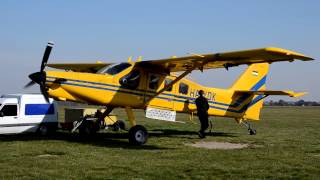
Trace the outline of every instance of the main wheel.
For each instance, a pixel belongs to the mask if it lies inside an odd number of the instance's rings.
[[[137,125],[130,128],[129,133],[129,142],[132,144],[138,145],[142,145],[146,143],[148,138],[148,133],[145,127],[144,127],[140,125]]]
[[[249,134],[252,135],[256,135],[256,133],[257,133],[255,129],[249,129]]]

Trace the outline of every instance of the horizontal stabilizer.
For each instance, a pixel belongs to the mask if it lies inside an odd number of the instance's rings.
[[[284,95],[292,97],[299,97],[304,95],[308,93],[306,92],[296,92],[287,90],[283,91],[279,90],[262,90],[256,91],[244,90],[241,90],[237,91],[234,92],[238,93],[248,94],[259,95]]]

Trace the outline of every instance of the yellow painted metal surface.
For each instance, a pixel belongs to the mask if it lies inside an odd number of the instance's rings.
[[[80,72],[68,72],[46,71],[47,79],[48,92],[51,97],[61,100],[73,101],[106,106],[121,107],[126,108],[131,123],[135,125],[135,120],[131,108],[144,109],[149,106],[161,109],[170,110],[186,113],[194,113],[196,110],[195,101],[199,90],[204,90],[210,106],[209,115],[229,117],[246,120],[247,119],[258,120],[265,95],[279,94],[297,96],[302,94],[287,91],[275,92],[267,91],[265,86],[269,65],[269,63],[279,61],[290,61],[294,59],[309,60],[312,59],[301,54],[286,50],[277,48],[266,48],[252,50],[224,53],[212,55],[193,56],[180,58],[173,58],[157,61],[147,61],[135,62],[129,61],[130,67],[115,75],[86,73]],[[154,96],[164,88],[166,79],[174,80],[178,75],[170,75],[170,71],[183,70],[192,62],[194,67],[200,69],[225,67],[243,64],[250,64],[246,70],[230,88],[225,89],[206,87],[184,78],[175,83],[170,90],[165,91],[156,96]],[[138,88],[132,89],[123,87],[120,83],[120,79],[134,70],[140,71]],[[150,85],[152,75],[159,77],[155,88]],[[182,85],[189,87],[185,92],[180,91]],[[62,79],[65,80],[56,84],[56,79]]]

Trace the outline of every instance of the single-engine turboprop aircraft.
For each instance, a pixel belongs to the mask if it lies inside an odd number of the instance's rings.
[[[257,49],[210,54],[194,54],[184,57],[173,57],[165,59],[142,61],[133,62],[130,57],[128,61],[116,64],[99,62],[91,64],[47,64],[53,44],[48,42],[41,65],[40,71],[29,75],[29,77],[32,81],[25,86],[27,87],[36,83],[40,85],[40,89],[45,98],[51,97],[57,100],[64,101],[72,101],[106,106],[103,116],[104,118],[115,108],[125,108],[131,127],[129,131],[129,142],[136,144],[144,144],[147,140],[148,134],[146,129],[142,125],[137,125],[133,111],[133,109],[142,109],[146,110],[146,117],[161,120],[175,121],[176,116],[176,112],[185,113],[196,113],[195,99],[199,90],[204,90],[206,99],[207,97],[210,107],[207,113],[211,116],[218,116],[234,118],[237,122],[245,124],[248,128],[250,134],[254,134],[257,132],[246,122],[249,120],[259,120],[260,111],[262,107],[264,98],[270,95],[285,95],[296,97],[306,94],[304,92],[298,93],[291,91],[266,90],[266,82],[269,65],[274,62],[285,61],[291,62],[295,60],[309,61],[313,59],[302,54],[279,48],[272,47]],[[222,89],[203,86],[185,78],[185,76],[196,70],[204,71],[208,69],[223,68],[227,69],[238,65],[248,65],[248,67],[235,83],[229,89]],[[44,71],[46,66],[58,69],[63,69],[66,71]],[[173,75],[173,72],[183,72],[179,75]]]

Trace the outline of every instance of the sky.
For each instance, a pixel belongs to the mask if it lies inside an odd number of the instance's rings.
[[[189,53],[213,53],[273,46],[292,50],[313,57],[316,61],[306,62],[285,62],[271,64],[267,82],[268,89],[280,90],[285,89],[310,92],[301,99],[320,101],[319,64],[320,52],[320,0],[270,0],[266,1],[248,0],[225,0],[221,1],[209,0],[196,1],[192,0],[168,0],[154,1],[142,0],[128,1],[120,0],[112,1],[94,0],[90,1],[78,0],[54,0],[30,0],[26,1],[14,0],[0,0],[0,94],[39,92],[37,86],[27,89],[23,89],[24,85],[29,82],[28,75],[39,70],[45,46],[48,41],[53,41],[55,44],[48,63],[91,63],[99,60],[107,62],[119,62],[126,61],[129,56],[137,57],[142,55],[144,60],[166,58],[174,55],[179,56],[185,56]],[[203,73],[195,72],[191,74],[191,78],[203,85],[222,88],[228,88],[244,70],[247,66],[235,67],[237,68],[208,70]],[[296,99],[281,97],[267,98],[271,100],[283,99],[290,100]]]

